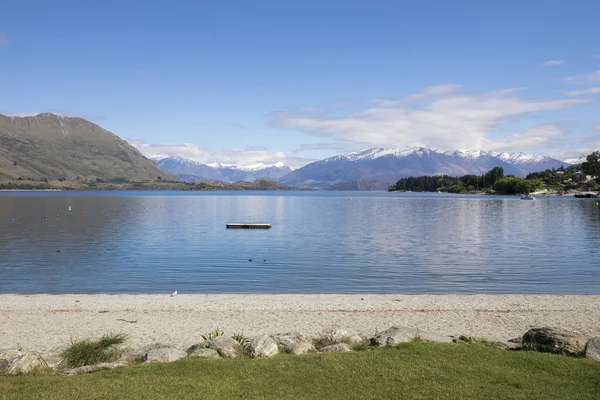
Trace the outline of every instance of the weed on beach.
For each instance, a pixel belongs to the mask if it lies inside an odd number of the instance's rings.
[[[126,341],[126,335],[110,333],[102,336],[101,338],[96,340],[92,339],[86,339],[78,341],[72,340],[70,346],[61,353],[62,361],[62,366],[71,368],[113,361],[121,355],[121,350],[117,347]]]
[[[220,336],[223,336],[224,334],[223,330],[222,332],[218,327],[214,329],[214,330],[203,335],[201,335],[202,337],[205,341],[209,341],[214,339]]]

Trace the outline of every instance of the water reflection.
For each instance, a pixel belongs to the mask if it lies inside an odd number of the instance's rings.
[[[176,288],[183,293],[263,292],[268,293],[389,293],[396,292],[419,293],[600,293],[600,209],[594,202],[554,198],[525,202],[515,198],[374,193],[160,193],[103,193],[0,194],[0,293],[44,292],[169,293]],[[267,231],[225,230],[226,222],[271,222],[274,228]]]

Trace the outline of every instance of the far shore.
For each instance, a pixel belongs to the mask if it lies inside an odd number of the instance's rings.
[[[403,325],[450,336],[467,335],[502,341],[521,336],[532,327],[551,326],[579,332],[590,337],[600,335],[600,295],[412,295],[336,294],[294,295],[216,294],[142,295],[72,294],[51,295],[47,294],[20,295],[0,294],[0,350],[19,349],[42,352],[59,350],[70,344],[71,339],[81,339],[98,336],[110,332],[128,334],[128,344],[134,348],[154,343],[159,343],[183,349],[201,341],[201,335],[218,328],[230,335],[242,332],[247,336],[295,331],[314,337],[333,327],[351,329],[366,337],[395,325]]]

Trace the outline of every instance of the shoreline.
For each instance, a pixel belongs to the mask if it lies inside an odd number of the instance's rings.
[[[135,348],[154,343],[158,343],[184,349],[201,341],[201,335],[218,328],[230,335],[242,332],[248,336],[296,331],[314,338],[331,328],[351,329],[366,337],[395,325],[407,326],[449,336],[466,335],[502,341],[521,336],[530,328],[548,326],[579,332],[589,337],[600,336],[600,295],[466,295],[444,294],[435,295],[317,294],[185,294],[176,296],[139,294],[34,294],[30,295],[2,294],[0,298],[0,350],[20,348],[27,351],[57,351],[69,345],[72,339],[76,340],[100,336],[106,333],[125,333],[128,337],[127,345]]]

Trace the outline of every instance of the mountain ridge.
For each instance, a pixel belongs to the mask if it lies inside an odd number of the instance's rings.
[[[522,177],[531,172],[536,172],[551,168],[567,167],[572,164],[546,156],[536,156],[521,152],[512,153],[477,150],[438,150],[421,147],[406,147],[398,149],[381,147],[368,149],[327,158],[310,164],[291,172],[278,180],[285,184],[310,187],[326,187],[344,182],[367,181],[377,181],[393,183],[402,177],[429,175],[445,175],[460,176],[468,174],[480,175],[497,166],[503,168],[506,175],[511,174]]]
[[[261,178],[268,178],[276,181],[293,170],[283,163],[267,164],[262,163],[246,166],[239,166],[220,163],[214,163],[208,164],[178,156],[154,157],[156,164],[165,170],[170,172],[185,182],[191,182],[207,180],[212,181],[220,181],[228,183],[232,183],[240,181],[249,182],[253,182]]]
[[[41,113],[34,116],[23,117],[0,115],[0,179],[10,180],[23,179],[100,179],[107,180],[116,179],[137,181],[162,179],[177,180],[174,176],[162,170],[123,139],[98,125],[79,117],[70,117],[60,116],[50,113]]]

